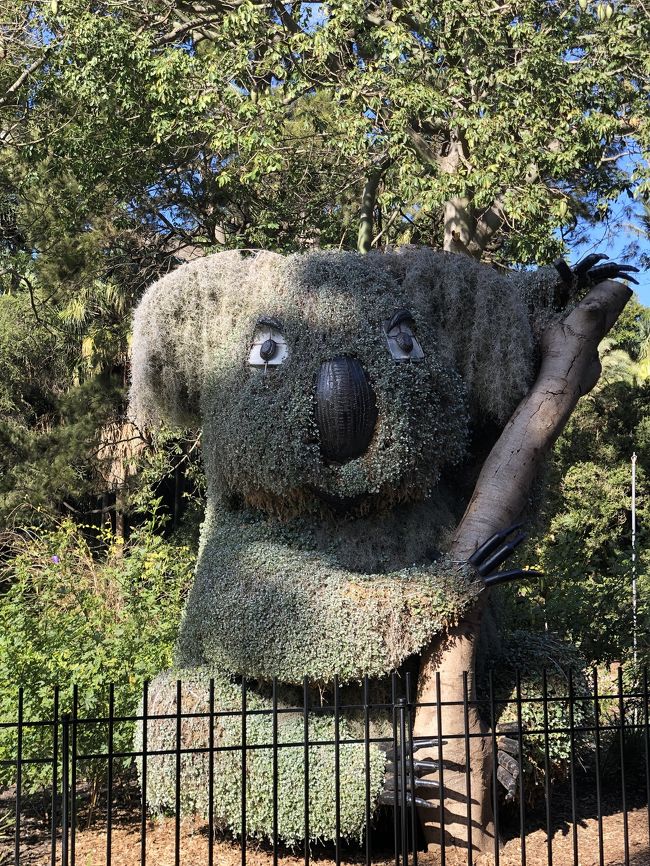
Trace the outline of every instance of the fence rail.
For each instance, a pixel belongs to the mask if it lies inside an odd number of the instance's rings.
[[[416,866],[426,847],[422,819],[437,827],[427,837],[440,863],[459,852],[471,866],[479,852],[477,837],[491,834],[490,862],[546,866],[560,863],[637,866],[650,864],[650,735],[647,669],[627,678],[620,667],[615,678],[566,676],[564,694],[542,673],[539,693],[532,693],[516,675],[513,690],[498,696],[493,673],[479,697],[470,696],[467,673],[451,701],[441,694],[439,677],[436,702],[416,703],[410,677],[393,675],[387,698],[373,702],[371,684],[366,680],[352,697],[336,680],[323,698],[305,681],[300,702],[285,706],[275,681],[262,702],[256,683],[240,681],[237,706],[220,707],[214,679],[206,682],[200,710],[190,705],[181,680],[170,684],[173,711],[152,712],[152,686],[145,682],[139,711],[117,712],[118,688],[108,687],[107,713],[83,715],[78,688],[72,688],[70,706],[62,704],[62,690],[54,689],[51,718],[25,718],[26,692],[18,689],[15,718],[0,722],[0,827],[4,826],[0,863],[83,866],[77,851],[93,826],[94,863],[181,864],[191,808],[204,796],[205,807],[191,823],[203,833],[200,854],[193,838],[191,863],[218,864],[227,845],[238,845],[241,864],[245,866],[250,837],[266,837],[255,858],[268,857],[269,866],[300,851],[306,866],[312,859]],[[490,753],[489,807],[494,824],[476,827],[472,743],[480,738]],[[161,803],[160,787],[165,787],[167,821],[172,831],[166,855],[150,855],[148,837],[154,832],[148,803]],[[137,854],[114,861],[114,838],[125,826],[139,834]],[[415,716],[422,709],[431,711],[436,724],[430,733],[413,734]],[[224,766],[231,773],[238,804],[223,786]],[[287,765],[279,766],[290,750],[296,777],[287,781]],[[462,721],[458,728],[444,727],[451,708]],[[464,837],[458,838],[459,814],[466,813]],[[268,823],[261,823],[263,798],[268,798]],[[103,830],[102,851],[97,853],[97,828]],[[466,786],[459,797],[458,779],[464,777]]]

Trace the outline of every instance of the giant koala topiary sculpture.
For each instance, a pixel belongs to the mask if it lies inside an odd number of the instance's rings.
[[[276,700],[293,707],[307,687],[314,706],[326,699],[328,685],[337,674],[348,702],[359,703],[359,682],[367,675],[380,693],[387,676],[475,607],[484,585],[473,566],[446,553],[487,453],[533,380],[539,360],[539,337],[554,315],[554,296],[561,281],[554,267],[518,274],[500,273],[465,257],[422,248],[384,253],[311,252],[287,257],[268,252],[224,252],[184,265],[152,286],[139,304],[134,319],[131,412],[140,425],[203,425],[202,446],[208,489],[195,582],[188,598],[176,650],[176,670],[160,675],[150,688],[150,713],[175,705],[177,677],[183,679],[183,711],[203,713],[208,707],[207,683],[214,679],[216,711],[240,709],[239,677],[248,677],[248,709],[270,708],[272,679],[277,678]],[[333,839],[336,825],[331,747],[310,748],[310,838]],[[291,843],[303,836],[301,749],[280,749],[278,836]],[[364,748],[343,745],[340,826],[342,836],[361,835],[365,822]],[[246,832],[259,836],[272,835],[270,751],[251,752],[246,772],[249,798]],[[214,777],[216,822],[239,833],[241,782],[237,751],[218,753]],[[208,769],[204,754],[183,757],[182,803],[186,809],[206,810]],[[148,799],[153,808],[174,806],[174,757],[148,763]],[[385,759],[375,744],[370,755],[370,798],[375,805],[382,791]],[[251,715],[247,744],[271,742],[271,717]],[[227,716],[219,719],[217,737],[220,746],[239,743],[241,719]],[[332,738],[332,716],[314,711],[308,720],[315,740]],[[151,728],[149,748],[175,744],[175,722]],[[280,742],[300,740],[303,719],[281,715]],[[206,741],[205,719],[183,724],[183,743]],[[354,733],[360,721],[350,712],[341,719],[342,737]],[[371,720],[377,731],[385,730],[385,719]]]

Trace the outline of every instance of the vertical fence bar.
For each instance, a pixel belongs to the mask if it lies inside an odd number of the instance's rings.
[[[574,706],[575,698],[573,678],[573,672],[570,668],[569,673],[568,691],[569,703],[569,726],[570,748],[570,782],[571,798],[572,820],[572,842],[574,866],[579,866],[578,839],[577,816],[576,787],[575,772],[576,774],[575,761],[575,721]]]
[[[51,807],[51,866],[56,866],[56,837],[57,823],[56,819],[57,809],[58,787],[58,754],[59,750],[58,745],[59,709],[59,687],[55,686],[54,691],[53,724],[53,761],[52,784]]]
[[[365,862],[366,866],[370,866],[371,862],[371,809],[370,786],[371,781],[370,774],[370,718],[369,695],[369,683],[368,676],[365,676],[363,682],[364,722],[364,741],[365,763]]]
[[[107,792],[107,825],[106,848],[106,866],[111,866],[112,856],[112,823],[113,787],[113,765],[114,743],[114,684],[111,683],[109,687],[109,705],[108,728],[108,745]]]
[[[397,725],[397,677],[395,672],[393,672],[391,678],[392,716],[392,726],[393,742],[392,746],[394,774],[393,782],[395,794],[395,804],[393,810],[394,855],[395,866],[399,866],[398,812],[398,806],[397,802],[399,785],[398,773],[399,761]]]
[[[309,866],[310,854],[309,831],[309,809],[310,805],[309,786],[309,701],[308,678],[305,677],[303,683],[303,736],[304,744],[303,746],[304,766],[304,860],[305,866]]]
[[[399,770],[400,788],[395,795],[399,794],[400,826],[400,841],[402,866],[408,866],[408,836],[407,813],[407,799],[408,787],[407,783],[406,732],[406,700],[403,696],[398,699],[398,713],[400,752]],[[412,796],[415,797],[415,790],[413,786]]]
[[[69,738],[70,718],[69,714],[64,714],[61,719],[62,723],[62,740],[61,744],[62,754],[61,806],[61,862],[62,866],[69,866],[69,788],[70,784],[69,771],[69,753],[70,745]]]
[[[334,757],[335,765],[334,769],[335,773],[335,860],[336,866],[339,866],[341,859],[341,836],[340,832],[341,816],[340,785],[340,693],[338,676],[334,676]]]
[[[77,771],[78,729],[78,686],[74,684],[73,689],[72,711],[71,722],[72,727],[71,734],[71,785],[70,789],[71,805],[71,813],[70,862],[71,866],[75,866],[76,862],[76,838],[77,816],[77,785],[76,781]]]
[[[441,866],[445,866],[446,862],[445,797],[443,766],[443,741],[442,718],[441,683],[440,673],[436,671],[436,703],[438,746],[439,770],[440,798],[440,816],[439,820],[441,852],[440,862]]]
[[[548,685],[547,671],[544,667],[542,674],[542,695],[543,717],[544,741],[544,772],[546,825],[547,847],[547,866],[552,866],[553,859],[552,836],[551,788],[550,746],[549,739]],[[519,755],[520,767],[520,772],[522,771],[521,764],[523,756]]]
[[[624,842],[624,860],[625,866],[629,866],[630,861],[629,856],[629,834],[627,804],[625,766],[625,712],[623,696],[623,670],[621,665],[618,670],[618,694],[619,708],[620,742],[621,782],[622,802],[623,820]]]
[[[489,669],[489,676],[490,725],[492,737],[492,783],[494,826],[494,860],[495,866],[499,866],[500,862],[499,834],[499,814],[498,791],[498,780],[497,776],[498,764],[498,753],[496,727],[496,714],[494,693],[493,670]]]
[[[278,862],[278,707],[277,678],[273,678],[272,691],[272,772],[273,776],[272,781],[273,835],[273,866],[277,866]]]
[[[174,830],[174,862],[175,866],[180,866],[180,850],[181,810],[180,800],[182,767],[181,759],[182,737],[182,684],[181,680],[176,680],[176,737],[175,741],[176,745],[175,754],[175,804],[174,813],[175,817]]]
[[[241,687],[241,736],[242,758],[241,766],[242,770],[241,826],[241,866],[246,866],[247,846],[247,679],[243,676]]]
[[[149,684],[146,679],[143,684],[142,713],[142,753],[141,776],[141,803],[140,826],[141,833],[140,846],[140,862],[141,866],[146,866],[147,816],[147,782],[148,760],[148,692]]]
[[[22,801],[22,761],[23,739],[23,726],[24,694],[23,687],[20,687],[18,691],[17,745],[16,768],[16,791],[15,814],[14,843],[14,858],[15,866],[20,866],[20,846]]]
[[[413,739],[413,732],[415,709],[412,697],[412,685],[410,672],[406,672],[407,724],[407,728],[409,764],[409,772],[412,785],[410,806],[411,822],[412,854],[412,862],[413,866],[418,866],[418,850],[417,837],[418,828],[416,803],[415,799],[416,795],[416,781],[414,758],[415,745]]]
[[[522,710],[521,677],[518,669],[516,675],[516,694],[517,716],[518,740],[518,746],[520,767],[519,772],[519,802],[521,861],[521,866],[526,866],[527,859],[526,855],[525,810],[524,775],[523,752],[523,733]]]
[[[214,724],[215,702],[215,687],[214,678],[211,678],[209,685],[209,703],[208,758],[209,762],[208,773],[208,866],[213,866],[214,860],[214,769],[215,747]]]
[[[648,810],[648,844],[650,847],[650,721],[648,718],[648,665],[643,665],[643,740],[645,744],[645,787],[646,799],[648,803],[647,812]]]
[[[468,863],[468,866],[473,866],[474,859],[473,854],[472,829],[472,809],[471,786],[470,749],[469,724],[469,708],[468,685],[468,671],[463,671],[463,698],[464,732],[466,783],[467,810]]]
[[[601,754],[600,727],[600,713],[599,694],[598,673],[596,667],[593,670],[593,684],[595,728],[595,764],[598,836],[599,866],[604,866],[604,848],[603,825],[600,758]]]

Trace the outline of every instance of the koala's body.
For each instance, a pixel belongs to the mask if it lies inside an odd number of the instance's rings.
[[[381,690],[383,679],[470,608],[483,586],[472,569],[445,556],[454,527],[462,515],[482,460],[534,377],[539,329],[550,318],[558,274],[553,268],[516,274],[501,273],[461,256],[424,249],[362,255],[321,251],[285,257],[271,253],[222,253],[185,265],[150,287],[139,306],[134,321],[132,413],[140,424],[201,425],[208,498],[195,580],[186,607],[176,652],[177,671],[161,675],[153,686],[151,711],[174,702],[177,676],[192,684],[183,696],[185,709],[207,708],[207,681],[215,679],[218,709],[236,709],[239,677],[249,677],[249,706],[269,707],[271,680],[276,679],[287,705],[300,696],[305,678],[320,700],[335,673],[351,695],[366,675]],[[312,838],[334,838],[331,750],[324,747],[313,760]],[[345,800],[341,816],[341,835],[360,835],[365,822],[364,751],[347,746]],[[247,830],[254,835],[271,835],[269,757],[260,752],[248,767],[251,795]],[[280,785],[279,837],[294,843],[302,834],[302,810],[295,802],[301,757],[289,748]],[[221,754],[216,820],[238,832],[240,776],[232,765],[233,753]],[[182,796],[186,808],[204,809],[207,801],[207,762],[188,755]],[[173,804],[173,761],[149,767],[149,801],[155,808]],[[371,764],[372,802],[381,792],[384,760],[381,751],[373,746]],[[248,737],[269,743],[271,718],[258,716]],[[221,743],[237,742],[238,732],[224,721],[218,732]],[[175,737],[175,728],[161,723],[155,736],[161,745]],[[309,722],[324,735],[332,720],[320,713]],[[288,719],[282,735],[291,739],[293,729]],[[342,721],[353,730],[354,713]]]

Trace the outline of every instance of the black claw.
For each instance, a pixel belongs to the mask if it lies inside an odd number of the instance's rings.
[[[573,271],[578,278],[583,277],[586,273],[592,269],[597,262],[610,258],[606,254],[602,253],[592,254],[587,256],[575,265]]]
[[[432,737],[413,737],[411,742],[406,743],[405,755],[410,756],[412,752],[414,754],[421,749],[437,747],[440,742],[438,738]],[[393,760],[395,756],[399,757],[401,753],[401,748],[399,745],[396,751],[393,749],[389,749],[386,753],[386,755],[389,760]],[[446,741],[442,740],[442,745],[446,745]]]
[[[427,772],[436,772],[439,768],[439,762],[432,760],[413,760],[413,767],[416,772],[422,771]]]
[[[605,264],[600,265],[597,263],[610,258],[603,253],[589,254],[572,268],[561,257],[554,264],[563,282],[570,287],[575,286],[579,289],[588,288],[608,279],[624,278],[638,286],[638,281],[628,274],[640,271],[637,267],[609,261]]]
[[[478,569],[479,573],[482,577],[488,576],[502,564],[527,537],[525,533],[521,533],[512,540],[504,544],[500,547],[479,565]]]
[[[405,798],[405,802],[409,805],[413,803],[419,807],[432,809],[437,807],[437,804],[431,803],[417,796],[413,797],[411,793],[406,793]],[[395,790],[384,790],[379,797],[379,802],[385,805],[395,806],[396,804]]]
[[[510,534],[521,527],[523,523],[516,523],[506,529],[494,534],[475,551],[468,560],[469,564],[476,566],[483,562],[485,558],[491,554]]]
[[[586,278],[589,284],[594,285],[607,279],[611,279],[624,278],[636,284],[639,283],[628,273],[638,273],[640,269],[631,265],[622,265],[612,262],[590,269],[586,274]]]
[[[495,573],[484,578],[485,587],[491,587],[521,578],[538,577],[543,577],[543,573],[531,570],[516,569],[508,571]]]
[[[414,787],[410,778],[407,777],[406,783],[407,789],[420,788],[439,789],[440,787],[439,783],[434,780],[428,780],[416,778]],[[390,790],[401,789],[401,782],[398,776],[397,785],[395,785],[394,772],[386,775],[386,789]]]

